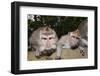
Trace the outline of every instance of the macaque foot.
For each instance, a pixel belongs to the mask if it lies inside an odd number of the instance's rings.
[[[84,53],[83,51],[82,56],[85,56],[85,52]]]
[[[85,52],[82,50],[80,50],[80,53],[83,55],[81,56],[85,56]]]
[[[80,53],[84,52],[82,51],[84,50],[80,50]]]

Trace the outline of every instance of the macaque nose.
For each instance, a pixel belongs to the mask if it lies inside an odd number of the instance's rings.
[[[47,41],[47,46],[46,44],[47,48],[50,48],[50,43],[48,39]]]

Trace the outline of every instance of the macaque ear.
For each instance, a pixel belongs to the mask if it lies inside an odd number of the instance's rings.
[[[79,32],[78,28],[77,30],[76,28],[75,32]]]
[[[79,29],[75,30],[75,32],[76,32],[78,36],[80,36],[80,32]]]
[[[77,28],[76,31],[79,31]]]

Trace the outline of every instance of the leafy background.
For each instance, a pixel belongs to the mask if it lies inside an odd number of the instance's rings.
[[[30,37],[32,32],[40,27],[45,26],[49,26],[55,30],[58,36],[59,39],[62,35],[69,33],[67,32],[72,31],[73,31],[77,29],[79,24],[81,24],[79,23],[85,19],[87,19],[87,17],[78,17],[64,16],[52,16],[40,15],[36,15],[28,14],[28,39]]]

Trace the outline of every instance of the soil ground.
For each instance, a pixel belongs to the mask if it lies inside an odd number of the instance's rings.
[[[84,58],[88,58],[88,56],[87,51],[84,51],[84,55],[83,57],[82,52],[81,54],[79,49],[72,50],[70,49],[62,49],[62,56],[61,54],[62,59],[77,59]],[[28,51],[28,58],[27,56],[28,61],[41,60],[48,60],[48,57],[46,56],[44,56],[40,58],[36,58],[34,54],[33,55],[33,51]],[[56,57],[56,52],[54,53],[50,56],[49,55],[49,60],[54,60]]]

